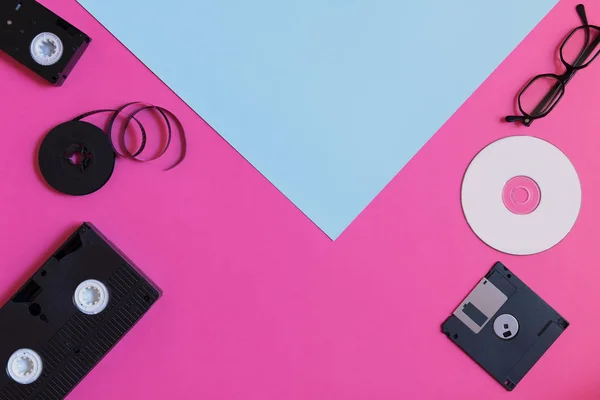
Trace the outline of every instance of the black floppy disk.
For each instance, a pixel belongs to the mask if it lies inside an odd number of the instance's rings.
[[[508,390],[512,390],[569,325],[567,321],[502,264],[498,261],[486,275],[462,302],[454,312],[442,325],[443,332],[466,353]]]
[[[31,70],[54,85],[61,86],[91,41],[90,37],[34,0],[1,0],[0,5],[0,49]]]
[[[96,229],[90,223],[85,223],[50,257],[0,310],[0,391],[0,400],[51,399],[63,399],[142,317],[161,295],[160,289],[154,284]]]

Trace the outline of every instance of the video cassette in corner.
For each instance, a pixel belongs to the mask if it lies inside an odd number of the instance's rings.
[[[0,49],[16,60],[54,85],[61,86],[86,49],[91,41],[90,37],[34,0],[1,0],[0,5]]]
[[[0,400],[49,399],[62,399],[76,386],[141,318],[161,296],[161,290],[153,283],[96,229],[90,223],[85,223],[50,257],[0,310],[0,367],[6,371],[0,374]]]
[[[444,323],[441,328],[445,334],[504,387],[508,390],[513,390],[520,381],[569,325],[567,321],[502,264],[497,262]]]

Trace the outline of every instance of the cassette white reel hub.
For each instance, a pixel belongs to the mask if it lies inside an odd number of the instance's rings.
[[[35,62],[43,66],[50,66],[55,64],[61,59],[63,52],[63,44],[58,36],[50,32],[42,32],[33,39],[30,46],[30,52],[32,57]]]
[[[20,349],[14,353],[9,359],[7,366],[7,372],[10,378],[11,378],[16,382],[20,384],[30,384],[36,381],[41,375],[43,368],[42,360],[38,353],[30,349]]]
[[[82,312],[89,315],[94,315],[103,311],[108,304],[109,298],[109,293],[107,288],[101,281],[91,279],[83,282],[76,288],[74,295],[74,302],[77,308]]]

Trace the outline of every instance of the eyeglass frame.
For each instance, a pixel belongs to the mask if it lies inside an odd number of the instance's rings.
[[[517,99],[518,106],[522,115],[510,115],[505,117],[505,122],[521,122],[527,127],[531,125],[534,120],[543,118],[549,114],[563,97],[566,88],[566,84],[572,79],[576,72],[590,65],[597,57],[600,53],[600,48],[588,62],[581,65],[577,65],[581,60],[585,61],[590,54],[600,45],[600,27],[588,24],[587,18],[583,4],[576,5],[576,10],[581,20],[582,24],[572,30],[568,36],[563,41],[559,50],[560,60],[567,70],[561,75],[550,73],[542,74],[534,76],[524,88],[519,93]],[[539,103],[531,114],[524,111],[521,102],[521,97],[533,83],[538,80],[547,77],[557,80],[554,86]],[[582,29],[586,29],[586,43],[589,42],[590,31],[593,29],[598,32],[598,36],[590,43],[583,48],[573,64],[566,62],[563,56],[563,49],[575,33]],[[537,109],[545,107],[549,102],[553,102],[548,109],[538,115],[530,115],[535,113]],[[552,100],[557,96],[557,92],[559,92],[557,100]]]

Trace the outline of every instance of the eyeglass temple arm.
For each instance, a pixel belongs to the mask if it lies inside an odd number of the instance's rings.
[[[526,118],[523,116],[506,116],[505,119],[506,122],[516,122],[524,120]]]
[[[578,4],[576,7],[576,11],[582,23],[582,25],[588,25],[587,14],[586,16],[585,8],[583,4]]]
[[[541,112],[546,106],[558,93],[561,89],[561,83],[556,83],[548,93],[535,108],[533,114]],[[573,66],[577,66],[585,62],[586,59],[600,42],[600,34],[589,46],[585,47],[575,61]],[[584,4],[577,4],[576,10],[584,27],[588,25],[587,15],[586,14]],[[527,118],[520,116],[507,116],[505,119],[506,122],[511,122],[524,121],[524,126],[529,126],[533,123],[533,119],[526,122]],[[577,71],[575,69],[567,78],[564,82],[564,86],[571,80]],[[589,42],[589,29],[586,29],[585,33],[586,37],[585,41]]]

